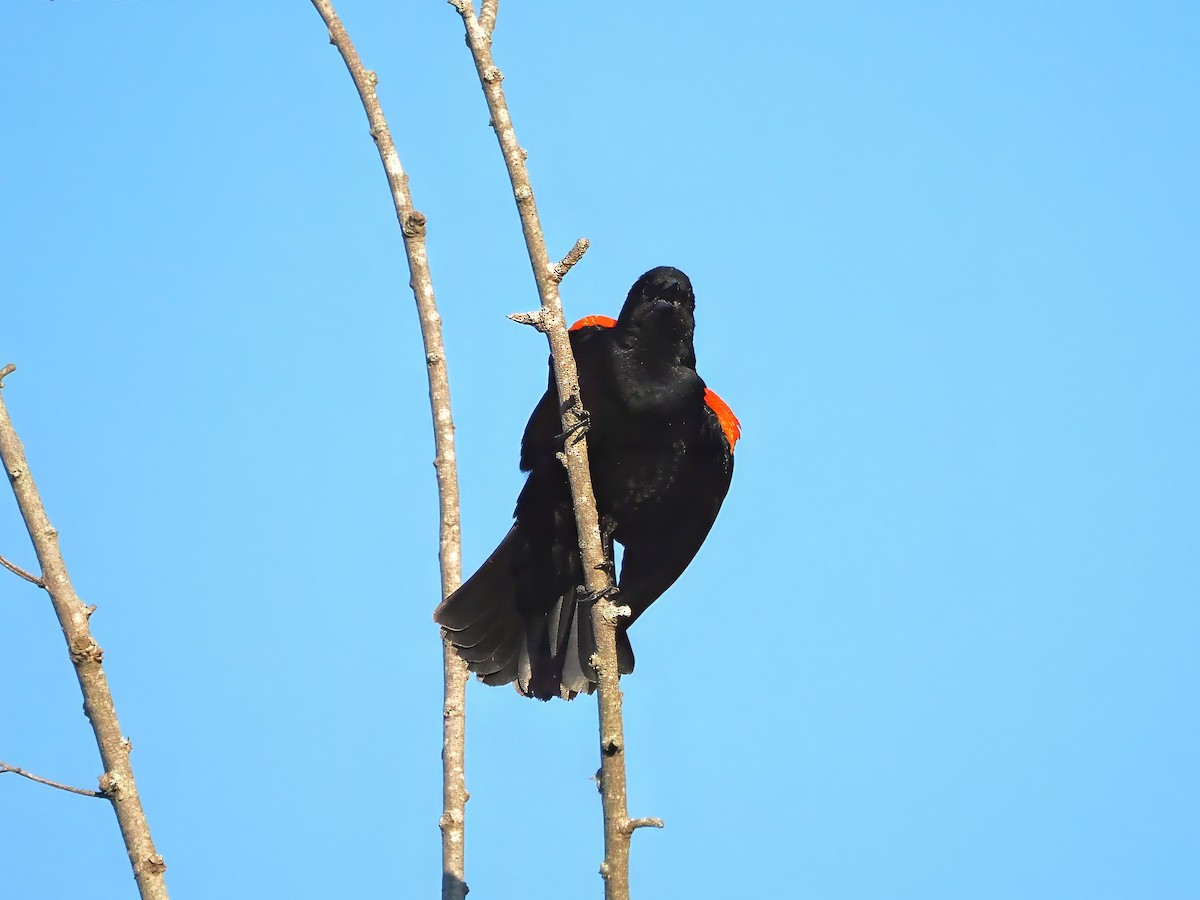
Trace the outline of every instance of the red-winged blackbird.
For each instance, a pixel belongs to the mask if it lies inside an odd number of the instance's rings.
[[[734,445],[741,434],[737,418],[696,373],[693,343],[695,299],[689,278],[676,268],[660,267],[645,273],[633,286],[617,320],[592,315],[573,325],[570,336],[579,374],[581,399],[589,415],[587,437],[593,485],[602,524],[625,549],[615,603],[629,606],[633,615],[620,620],[617,638],[620,673],[631,673],[635,662],[626,629],[683,573],[710,531],[731,482]],[[514,527],[476,573],[435,609],[434,617],[471,670],[489,684],[514,683],[519,693],[545,700],[593,691],[597,676],[590,661],[596,647],[588,602],[580,602],[576,588],[584,583],[573,508],[565,471],[556,456],[569,436],[562,436],[559,404],[552,372],[548,390],[531,414],[521,445],[520,469],[529,473],[516,505]]]

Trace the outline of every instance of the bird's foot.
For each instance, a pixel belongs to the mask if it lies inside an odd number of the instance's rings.
[[[619,593],[619,589],[615,585],[611,584],[600,591],[594,591],[588,592],[584,587],[576,588],[579,594],[576,598],[576,603],[587,604],[594,603],[605,599],[609,599]]]
[[[560,408],[560,416],[571,414],[575,420],[563,432],[555,436],[555,440],[565,449],[569,442],[572,447],[585,437],[590,429],[591,423],[590,415],[580,402],[577,395],[572,395]]]
[[[600,518],[599,525],[599,532],[601,540],[601,547],[604,558],[603,562],[595,566],[595,569],[606,572],[615,584],[616,578],[615,557],[613,543],[613,536],[617,527],[616,519],[609,515],[605,515]]]
[[[618,526],[616,520],[610,515],[606,514],[601,516],[599,522],[600,534],[605,546],[607,555],[611,556],[612,546],[612,538]]]

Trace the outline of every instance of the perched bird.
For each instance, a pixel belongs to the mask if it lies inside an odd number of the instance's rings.
[[[620,673],[629,674],[635,664],[626,629],[684,572],[710,531],[731,483],[734,446],[740,435],[739,421],[696,372],[693,343],[695,299],[689,278],[679,269],[661,266],[644,274],[633,285],[618,319],[590,315],[572,326],[570,335],[584,407],[588,413],[587,437],[593,486],[603,529],[625,548],[615,602],[630,607],[632,615],[619,621],[617,637]],[[519,693],[544,700],[593,691],[597,677],[590,660],[596,648],[589,603],[577,593],[584,582],[573,508],[565,469],[555,455],[564,447],[559,404],[552,372],[548,390],[534,409],[522,438],[520,467],[529,474],[517,501],[512,529],[475,574],[440,604],[433,614],[447,640],[486,684],[514,683]]]

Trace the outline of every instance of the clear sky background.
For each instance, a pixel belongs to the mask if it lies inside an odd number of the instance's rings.
[[[1188,2],[758,4],[504,3],[494,45],[554,256],[585,235],[593,248],[563,287],[568,317],[616,312],[634,278],[659,263],[682,267],[696,283],[700,371],[743,421],[733,488],[707,545],[684,577],[633,629],[639,670],[625,682],[631,813],[664,817],[667,829],[636,834],[632,879],[637,897],[1188,899],[1200,896],[1200,364],[1200,7]],[[441,698],[435,481],[424,364],[403,251],[385,182],[352,82],[309,3],[25,2],[0,7],[3,139],[0,143],[0,361],[19,365],[4,391],[81,596],[100,607],[93,621],[174,898],[432,897],[438,892]],[[545,383],[545,339],[503,317],[537,304],[515,210],[457,14],[444,2],[338,3],[379,88],[418,206],[425,214],[455,403],[468,574],[504,534],[519,487],[518,436]],[[601,832],[594,700],[544,704],[470,684],[468,874],[473,898],[600,897]],[[101,769],[57,624],[42,592],[0,571],[0,760],[91,787]],[[0,778],[0,893],[10,899],[136,896],[110,807],[7,776]],[[0,497],[0,555],[35,566],[14,502]]]

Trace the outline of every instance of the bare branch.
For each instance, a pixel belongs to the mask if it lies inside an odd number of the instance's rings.
[[[446,358],[425,243],[426,218],[413,207],[408,181],[377,96],[378,77],[365,68],[330,0],[312,0],[329,30],[330,41],[337,47],[356,86],[387,177],[404,242],[425,351],[435,446],[435,460],[440,506],[439,545],[442,597],[448,596],[461,584],[461,531],[454,431]],[[449,644],[444,644],[443,811],[440,821],[442,832],[443,900],[463,900],[466,894],[464,845],[467,792],[465,784],[465,686],[469,674],[466,665]]]
[[[130,762],[130,744],[121,732],[113,700],[102,665],[103,652],[90,633],[89,612],[73,588],[58,543],[58,533],[48,519],[21,445],[0,393],[0,455],[38,558],[44,583],[60,623],[84,698],[84,710],[93,728],[105,772],[100,783],[106,797],[112,802],[142,900],[168,900],[164,875],[166,865],[155,849]],[[14,368],[8,365],[1,374],[8,374]]]
[[[568,472],[587,593],[600,598],[593,605],[592,614],[597,646],[598,705],[601,740],[601,789],[604,815],[605,859],[601,867],[607,900],[629,900],[629,835],[623,746],[624,742],[616,642],[616,616],[608,599],[613,585],[611,572],[606,568],[589,465],[587,442],[581,434],[579,440],[566,441],[562,456]],[[587,246],[578,244],[563,262],[561,276],[550,262],[526,166],[526,156],[517,139],[502,88],[503,75],[491,55],[491,34],[475,16],[470,0],[449,0],[462,16],[470,49],[510,179],[542,307],[542,323],[551,347],[554,376],[562,410],[563,434],[571,434],[574,424],[586,418],[579,399],[578,376],[559,294],[560,277],[581,257]]]
[[[11,572],[44,589],[45,585],[41,578],[35,576],[1,556],[0,557],[0,565],[7,569]]]
[[[531,326],[544,333],[547,328],[542,310],[525,313],[512,313],[506,317],[517,323]]]
[[[579,262],[583,257],[590,245],[589,241],[585,238],[580,238],[560,263],[554,266],[553,271],[553,277],[556,282],[561,282],[565,276],[575,264]]]
[[[13,773],[39,783],[65,791],[89,797],[106,798],[106,794],[102,792],[79,788],[50,780],[36,775],[18,767],[12,766],[0,760],[0,774]]]
[[[663,828],[665,827],[663,820],[659,818],[651,817],[644,817],[628,820],[626,824],[626,830],[631,833],[638,828],[646,827]]]
[[[498,11],[498,0],[482,0],[479,19],[481,27],[490,36],[494,30]]]

